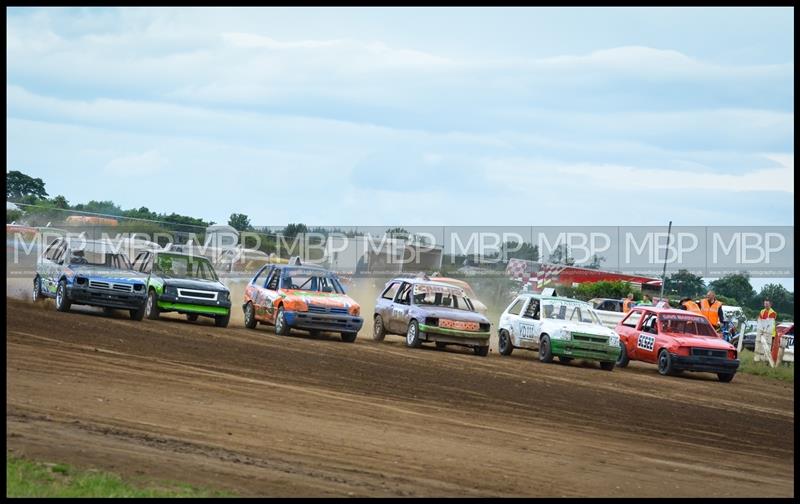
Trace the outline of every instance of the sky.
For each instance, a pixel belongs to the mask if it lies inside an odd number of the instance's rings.
[[[226,222],[231,212],[244,213],[257,225],[281,225],[292,222],[320,225],[642,225],[792,225],[794,207],[793,8],[350,8],[7,8],[7,168],[43,178],[51,195],[62,194],[72,203],[110,199],[125,208],[140,207]]]

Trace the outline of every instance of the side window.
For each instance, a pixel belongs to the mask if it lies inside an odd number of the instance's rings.
[[[49,260],[53,260],[56,251],[59,247],[61,239],[57,238],[48,246],[44,254],[44,258]]]
[[[524,304],[525,299],[523,298],[518,298],[510,308],[509,307],[508,313],[511,314],[515,315],[519,315]]]
[[[538,320],[540,316],[540,303],[538,299],[531,299],[523,314],[523,318],[527,318],[531,319]]]
[[[252,280],[252,284],[259,286],[263,286],[267,277],[268,277],[270,271],[270,267],[266,267],[260,271]]]
[[[404,282],[401,286],[397,295],[396,302],[403,304],[410,304],[411,283]]]
[[[55,251],[53,257],[53,261],[60,264],[64,257],[67,250],[66,242],[62,242],[59,246]]]
[[[147,252],[140,252],[136,257],[133,262],[132,269],[136,271],[142,271],[143,266],[146,262]]]
[[[393,300],[398,291],[400,286],[400,282],[394,282],[388,286],[382,294],[381,298],[389,300]]]
[[[141,266],[141,272],[149,274],[152,272],[152,267],[155,254],[151,253],[147,253]]]
[[[275,269],[267,279],[265,283],[264,287],[269,290],[277,290],[278,288],[280,278],[281,274],[281,269]]]
[[[645,319],[642,324],[642,331],[654,334],[657,334],[657,318],[655,314],[650,314],[645,317]]]
[[[618,311],[616,305],[617,304],[613,301],[606,301],[601,304],[601,305],[599,309],[601,310],[608,311]]]
[[[641,317],[641,311],[631,311],[627,317],[622,321],[622,325],[633,328],[636,328]]]

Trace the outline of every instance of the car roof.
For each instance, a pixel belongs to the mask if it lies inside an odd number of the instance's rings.
[[[654,312],[660,314],[671,314],[692,315],[696,315],[705,318],[700,314],[695,312],[673,308],[664,308],[653,306],[635,306],[630,310],[647,311]]]
[[[443,287],[456,288],[462,288],[457,286],[443,282],[439,282],[435,279],[429,279],[414,277],[396,277],[386,283],[390,283],[396,281],[400,281],[409,283],[413,285],[417,285],[421,284],[428,285],[434,285]]]
[[[573,298],[569,298],[561,296],[545,296],[540,294],[532,293],[520,293],[517,297],[533,298],[543,300],[561,300],[570,302],[575,303],[580,303],[590,305],[589,302]]]
[[[142,252],[149,252],[158,255],[171,255],[202,259],[211,261],[208,258],[199,254],[194,254],[183,252],[179,252],[172,250],[167,250],[159,249],[157,250],[145,250]]]

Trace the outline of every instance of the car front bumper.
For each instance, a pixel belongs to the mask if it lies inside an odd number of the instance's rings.
[[[176,311],[180,313],[191,313],[213,315],[226,315],[230,313],[231,301],[189,299],[173,295],[163,294],[158,297],[158,308],[163,311]]]
[[[670,354],[673,369],[680,370],[698,372],[725,373],[732,373],[737,371],[740,363],[739,359],[731,359],[715,357],[693,356],[683,356],[675,354]]]
[[[363,318],[356,316],[340,314],[332,314],[305,312],[286,311],[284,314],[286,322],[291,328],[327,331],[336,332],[358,332],[361,328],[363,324]]]
[[[130,293],[116,292],[103,289],[99,289],[86,287],[77,287],[73,286],[67,293],[71,303],[119,309],[139,309],[144,305],[146,298],[146,293],[143,288],[140,292],[134,291]]]
[[[598,343],[570,340],[550,339],[552,355],[583,359],[587,359],[608,362],[616,361],[620,353],[620,348],[618,345],[613,347],[603,343]]]
[[[465,331],[443,328],[436,326],[423,324],[419,324],[419,330],[426,335],[426,339],[432,341],[437,341],[447,343],[488,346],[491,332]]]

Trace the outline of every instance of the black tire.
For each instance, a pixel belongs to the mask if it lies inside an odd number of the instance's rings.
[[[445,342],[436,341],[435,343],[435,347],[436,349],[441,351],[446,349],[447,345]]]
[[[357,333],[355,332],[342,332],[340,336],[342,341],[348,343],[354,343],[357,337]]]
[[[734,377],[736,373],[734,372],[732,373],[717,373],[718,379],[720,382],[727,383],[733,380]]]
[[[140,321],[143,320],[145,313],[145,305],[143,304],[140,308],[136,309],[129,310],[129,314],[131,319],[136,321]]]
[[[191,314],[186,314],[187,320],[191,322],[194,322],[198,320],[199,316],[198,314],[193,314],[193,313]]]
[[[617,359],[616,364],[617,367],[623,368],[627,367],[630,361],[628,356],[626,348],[623,342],[620,339],[620,353]]]
[[[56,295],[56,309],[61,312],[68,312],[71,306],[71,302],[68,297],[66,289],[66,280],[61,280],[58,285]]]
[[[671,357],[669,353],[666,349],[661,349],[658,355],[658,372],[662,375],[673,375],[674,371],[671,360]]]
[[[420,336],[418,324],[416,320],[412,320],[409,324],[406,334],[406,345],[411,348],[420,348],[422,341]]]
[[[248,302],[244,308],[244,318],[245,328],[252,329],[256,328],[257,322],[255,315],[254,308],[251,302]]]
[[[573,359],[572,357],[564,356],[558,356],[559,362],[565,364],[569,364]]]
[[[160,310],[157,303],[157,296],[155,290],[151,289],[148,294],[147,299],[145,303],[145,315],[148,319],[153,320],[158,320],[160,315]]]
[[[607,371],[613,371],[614,368],[616,363],[615,361],[601,361],[600,364],[601,369]]]
[[[275,321],[275,335],[289,335],[290,329],[285,319],[285,315],[283,306],[279,306]]]
[[[375,314],[374,318],[373,331],[373,340],[378,342],[383,341],[386,335],[386,332],[381,315]]]
[[[41,287],[41,278],[38,276],[36,276],[33,281],[32,300],[35,303],[41,301],[43,297]]]
[[[553,363],[553,357],[552,350],[550,344],[550,340],[549,336],[545,334],[541,336],[539,347],[539,361],[546,363]]]
[[[228,326],[230,319],[230,311],[228,314],[224,315],[217,315],[214,317],[215,325],[216,327],[220,327],[225,328]],[[197,315],[194,316],[197,317]]]
[[[500,330],[498,338],[498,350],[501,356],[507,356],[511,355],[514,349],[513,343],[511,341],[510,336],[506,330]]]
[[[478,345],[473,347],[473,352],[474,350],[475,355],[483,357],[487,356],[489,352],[489,346],[482,346]]]

